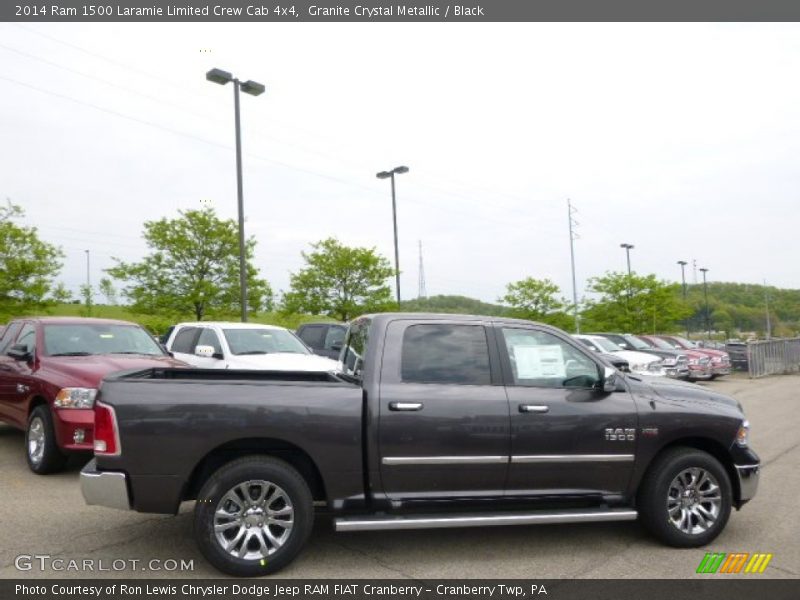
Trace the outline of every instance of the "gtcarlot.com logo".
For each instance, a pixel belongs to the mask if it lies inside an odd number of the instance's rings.
[[[750,573],[763,573],[774,555],[770,553],[706,553],[695,572],[705,574],[727,573],[729,574]]]

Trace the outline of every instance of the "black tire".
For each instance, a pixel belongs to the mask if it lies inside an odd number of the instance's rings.
[[[306,481],[296,470],[284,461],[265,456],[248,456],[226,464],[216,471],[205,483],[197,499],[194,516],[194,536],[202,554],[211,564],[224,573],[240,577],[252,577],[275,573],[290,563],[303,547],[311,532],[314,519],[313,498]],[[264,558],[239,558],[223,548],[215,530],[215,514],[223,498],[238,485],[248,482],[267,482],[280,488],[289,502],[282,505],[293,509],[293,524],[284,542]],[[241,533],[242,525],[231,525],[231,536]],[[253,525],[252,534],[266,529]],[[252,539],[249,547],[258,543],[259,539]],[[278,526],[277,531],[286,531]],[[260,534],[262,542],[265,536]]]
[[[667,450],[656,458],[646,474],[640,488],[637,502],[641,521],[645,528],[663,543],[676,547],[698,547],[708,544],[716,538],[724,528],[730,515],[732,503],[732,486],[726,470],[716,458],[706,452],[686,447],[678,447]],[[705,494],[700,496],[705,501],[692,504],[692,497],[685,499],[688,504],[685,513],[679,495],[675,493],[681,486],[673,487],[679,474],[684,476],[689,469],[698,469],[711,476],[705,480],[695,478],[694,483],[701,482],[700,486],[686,486],[690,496],[698,489]],[[714,503],[710,500],[718,496],[719,500],[713,522],[706,517],[714,512]],[[668,503],[672,504],[678,523],[674,522],[668,509]],[[719,491],[718,495],[713,489],[714,482]],[[670,494],[678,500],[670,500]],[[698,510],[703,517],[698,519]],[[685,514],[689,517],[680,518]]]
[[[29,415],[25,438],[25,449],[27,462],[30,470],[37,474],[42,475],[58,472],[64,468],[68,458],[59,448],[56,439],[52,415],[47,405],[39,405]],[[32,439],[39,437],[43,445],[37,452],[32,445]]]

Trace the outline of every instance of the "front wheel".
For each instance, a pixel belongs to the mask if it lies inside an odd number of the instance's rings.
[[[41,475],[60,471],[64,466],[68,457],[59,449],[56,439],[52,415],[50,411],[46,405],[39,405],[30,414],[25,438],[26,454],[28,465],[31,471]]]
[[[732,487],[727,473],[719,461],[708,453],[691,448],[674,448],[657,457],[643,480],[638,503],[642,522],[649,531],[664,543],[677,547],[696,547],[706,545],[715,539],[724,528],[730,515],[732,503]]]
[[[202,554],[219,570],[230,575],[244,577],[265,575],[276,572],[292,561],[308,539],[313,525],[313,498],[305,480],[296,470],[283,461],[263,456],[250,456],[226,464],[213,474],[203,487],[197,499],[194,517],[194,534]]]

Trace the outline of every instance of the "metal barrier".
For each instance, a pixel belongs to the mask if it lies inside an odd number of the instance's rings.
[[[793,338],[764,341],[752,342],[747,345],[748,367],[749,377],[754,378],[778,374],[784,374],[800,372],[800,338]]]

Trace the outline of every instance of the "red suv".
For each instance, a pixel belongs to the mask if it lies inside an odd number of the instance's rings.
[[[182,362],[173,359],[146,331],[136,324],[116,320],[50,317],[17,319],[8,324],[0,337],[0,420],[25,431],[28,466],[38,475],[53,472],[63,468],[69,452],[93,450],[94,400],[103,377],[111,372],[139,368],[185,366]]]

